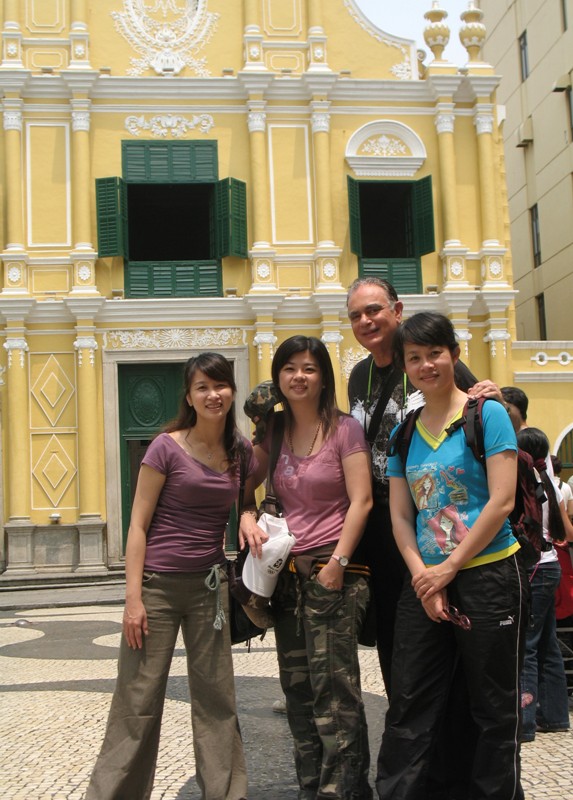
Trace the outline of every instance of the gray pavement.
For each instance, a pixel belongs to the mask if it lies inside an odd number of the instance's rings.
[[[0,692],[2,713],[0,731],[0,797],[4,800],[81,800],[103,736],[116,674],[116,659],[121,627],[123,586],[117,584],[0,592]],[[251,800],[295,800],[297,792],[293,777],[292,750],[286,718],[271,711],[273,702],[281,697],[272,632],[262,641],[254,641],[250,654],[245,647],[234,647],[234,657],[239,713],[248,762]],[[156,780],[151,800],[198,800],[200,793],[196,784],[183,644],[179,641],[170,673]],[[573,732],[538,735],[535,742],[523,746],[523,778],[527,800],[566,800],[573,797],[573,775],[571,767]],[[381,736],[386,700],[375,651],[363,648],[360,653],[363,687],[373,755],[377,752]]]

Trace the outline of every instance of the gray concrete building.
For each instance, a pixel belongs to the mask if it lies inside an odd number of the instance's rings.
[[[487,34],[482,56],[502,75],[497,95],[500,113],[506,116],[503,125],[515,287],[520,291],[516,299],[517,337],[521,340],[571,340],[573,336],[571,309],[573,294],[573,113],[571,81],[573,66],[573,0],[480,0]]]

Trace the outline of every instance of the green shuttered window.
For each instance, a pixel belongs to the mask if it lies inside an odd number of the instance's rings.
[[[360,276],[378,276],[391,281],[400,294],[419,293],[423,290],[420,257],[435,250],[433,201],[431,176],[415,181],[358,181],[348,176],[348,195],[351,251],[358,256]]]
[[[119,256],[125,258],[125,291],[127,297],[213,296],[222,294],[222,259],[226,257],[248,258],[246,183],[233,178],[218,179],[217,141],[172,142],[122,142],[122,178],[113,177],[96,179],[96,192],[99,257]],[[131,239],[132,261],[128,251]]]

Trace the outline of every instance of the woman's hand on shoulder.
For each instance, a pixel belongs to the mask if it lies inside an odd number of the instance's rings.
[[[503,404],[504,402],[500,387],[491,380],[487,379],[478,382],[467,391],[468,396],[478,398],[483,397],[489,399],[494,399]]]
[[[143,636],[148,634],[148,624],[146,611],[142,601],[126,600],[123,618],[123,631],[130,649],[141,649],[143,645]]]
[[[262,556],[262,546],[268,541],[269,537],[257,524],[255,512],[246,511],[242,513],[240,521],[239,532],[239,542],[241,551],[248,544],[251,554],[254,558]]]

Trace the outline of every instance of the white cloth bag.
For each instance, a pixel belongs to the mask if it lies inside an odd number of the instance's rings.
[[[278,581],[279,574],[284,566],[292,548],[296,543],[295,537],[288,529],[286,519],[274,516],[265,512],[258,519],[257,524],[269,537],[268,541],[262,545],[262,556],[254,559],[250,551],[243,566],[242,575],[243,584],[253,593],[263,597],[271,598]]]

